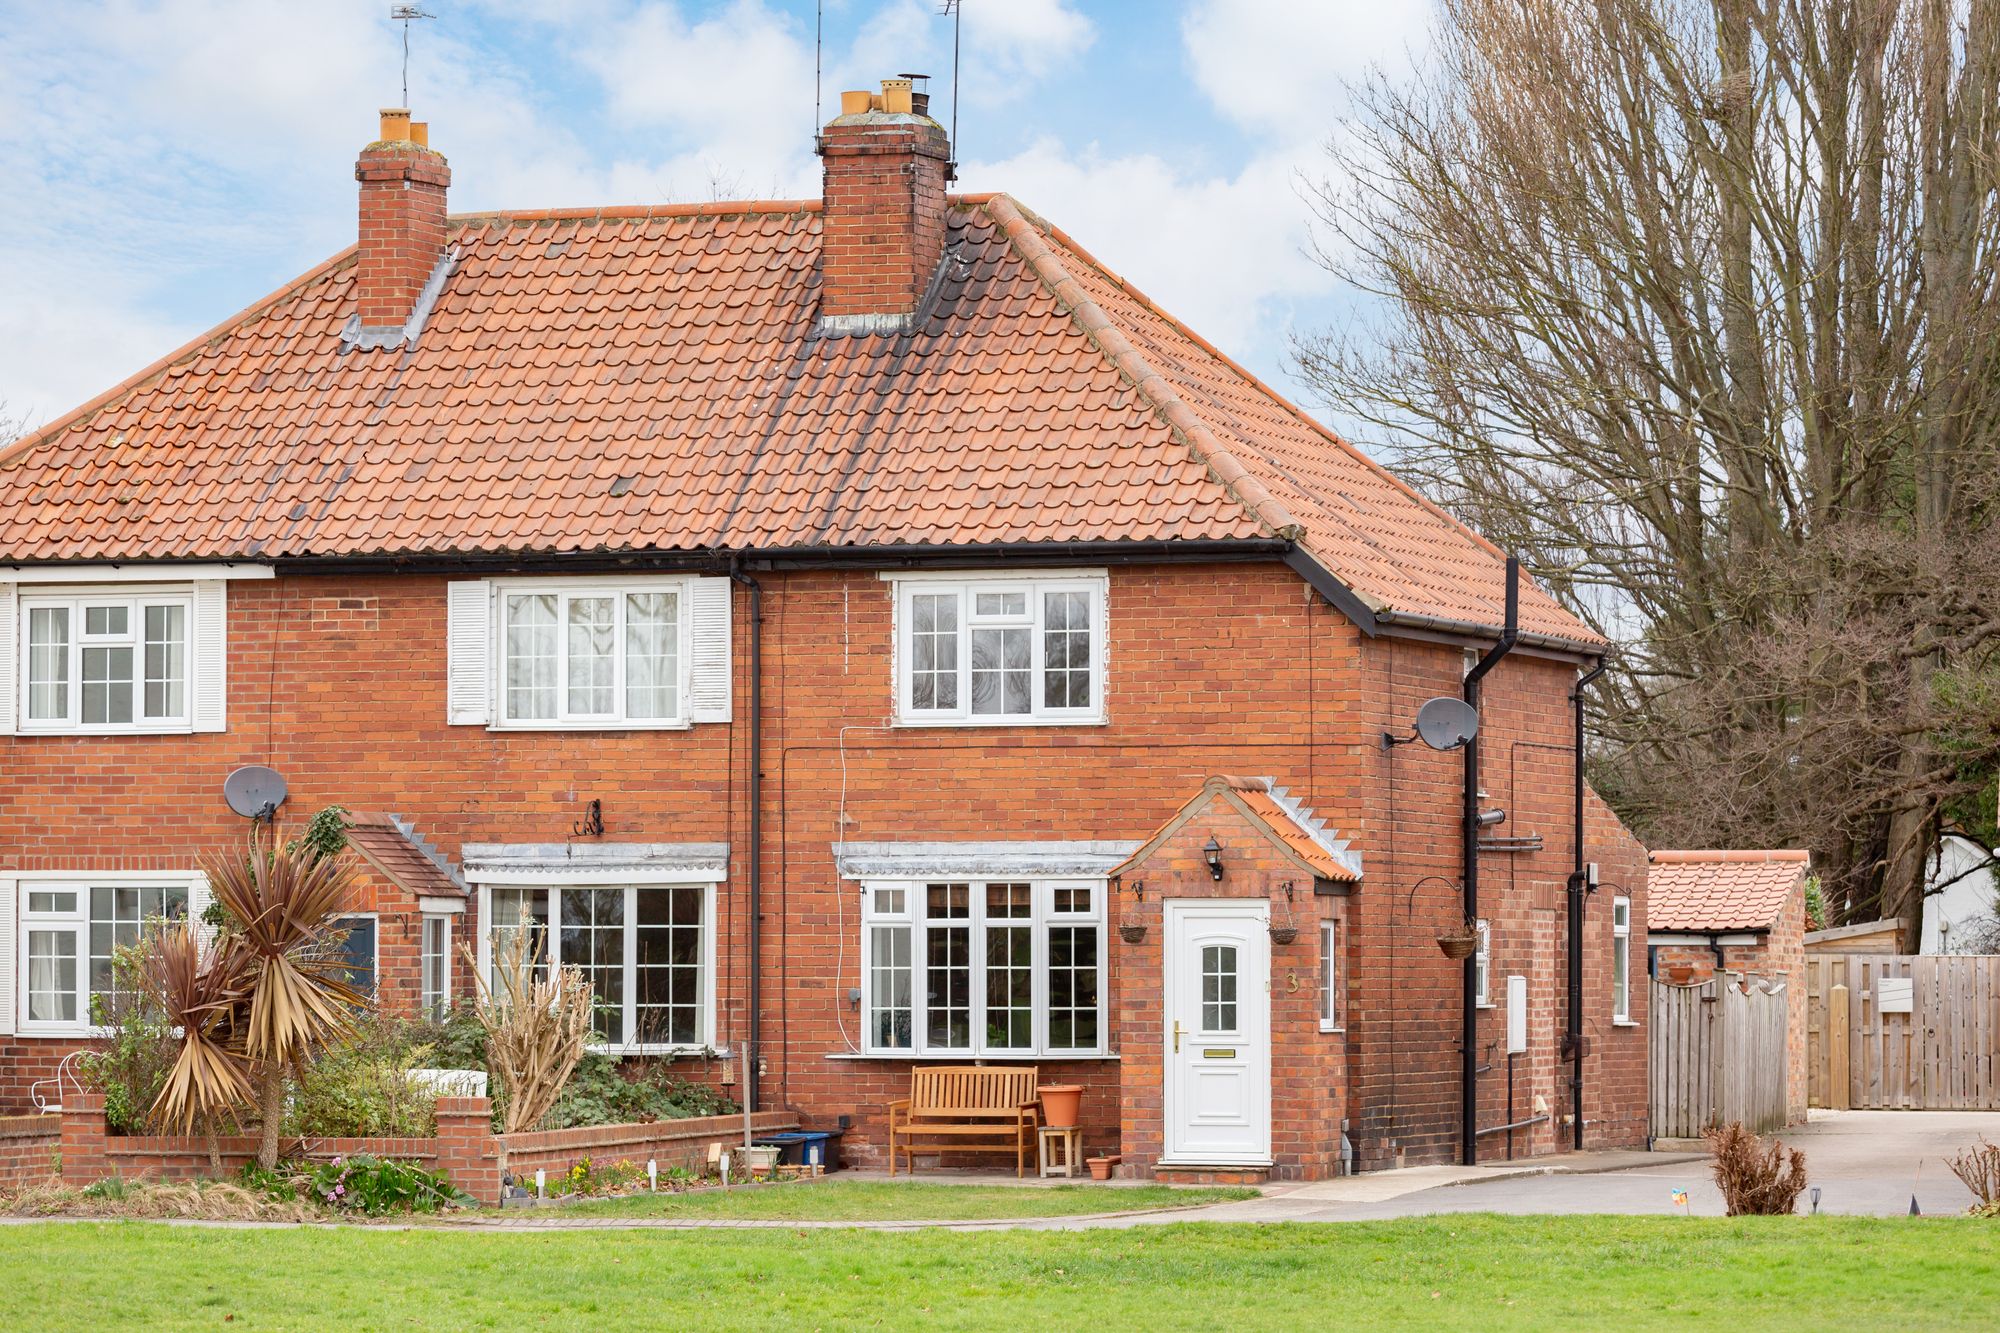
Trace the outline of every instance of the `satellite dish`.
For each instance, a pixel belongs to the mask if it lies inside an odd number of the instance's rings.
[[[1442,752],[1462,748],[1476,736],[1479,724],[1477,709],[1461,699],[1449,695],[1429,699],[1419,710],[1416,719],[1417,736],[1429,747]]]
[[[288,788],[285,779],[273,769],[262,766],[245,766],[232,771],[225,781],[223,789],[225,798],[232,810],[240,816],[253,819],[269,819],[287,798]]]

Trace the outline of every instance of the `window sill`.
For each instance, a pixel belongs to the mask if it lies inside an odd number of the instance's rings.
[[[192,723],[175,723],[155,726],[138,727],[128,726],[53,727],[23,724],[17,726],[13,734],[23,737],[131,737],[187,735],[196,733]]]
[[[1496,1003],[1489,1000],[1490,1001],[1479,1001],[1475,1003],[1475,1008],[1482,1011],[1490,1011],[1495,1010],[1499,1007]]]
[[[902,730],[937,729],[975,729],[1012,730],[1041,727],[1083,727],[1108,725],[1108,718],[1100,715],[1091,717],[1028,717],[1016,719],[985,718],[941,719],[898,717],[893,724],[893,729]]]
[[[1322,1023],[1319,1028],[1320,1033],[1324,1035],[1335,1035],[1344,1034],[1346,1030],[1344,1025],[1330,1025]]]
[[[699,1044],[652,1044],[644,1043],[608,1044],[590,1043],[585,1048],[590,1052],[614,1057],[645,1056],[704,1057],[718,1059],[733,1058],[734,1053],[731,1047]]]
[[[600,722],[575,721],[571,722],[509,722],[489,724],[485,729],[490,732],[620,732],[643,731],[690,731],[694,724],[688,721],[651,722],[614,721]]]
[[[1638,1028],[1643,1025],[1637,1021],[1628,1019],[1614,1019],[1611,1025],[1615,1028]]]
[[[1088,1061],[1115,1062],[1122,1058],[1119,1053],[1037,1053],[976,1055],[960,1053],[898,1052],[870,1053],[840,1051],[826,1054],[823,1058],[830,1061],[853,1062],[925,1062],[941,1064],[954,1063],[964,1064],[1081,1062]]]

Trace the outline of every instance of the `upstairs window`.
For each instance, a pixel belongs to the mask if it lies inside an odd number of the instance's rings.
[[[507,590],[501,597],[502,627],[501,715],[503,723],[670,723],[680,721],[681,603],[679,588],[671,585],[644,590],[607,588]]]
[[[22,698],[20,716],[23,730],[70,730],[100,732],[191,729],[194,600],[191,592],[89,596],[23,596],[20,600]]]
[[[1063,578],[939,580],[909,577],[897,581],[897,691],[899,720],[908,723],[970,725],[1099,722],[1104,718],[1105,581],[1100,575]]]

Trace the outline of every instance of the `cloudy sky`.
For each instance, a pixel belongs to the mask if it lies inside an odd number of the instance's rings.
[[[373,134],[376,108],[400,101],[401,34],[385,0],[0,0],[0,174],[10,196],[0,208],[0,404],[34,424],[57,416],[349,244],[354,226],[353,156]],[[1350,301],[1309,259],[1299,173],[1317,174],[1345,79],[1405,64],[1424,38],[1427,0],[965,0],[959,130],[962,189],[1009,191],[1062,226],[1103,261],[1288,391],[1287,336],[1343,318]],[[452,207],[457,210],[814,195],[814,0],[423,0],[434,16],[413,31],[409,99],[453,168]],[[938,0],[825,0],[823,100],[905,70],[930,70],[940,118],[950,116],[951,25]]]

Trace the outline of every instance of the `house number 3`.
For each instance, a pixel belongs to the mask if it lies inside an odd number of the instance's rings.
[[[1296,969],[1286,972],[1286,988],[1288,994],[1296,994],[1300,988]]]

